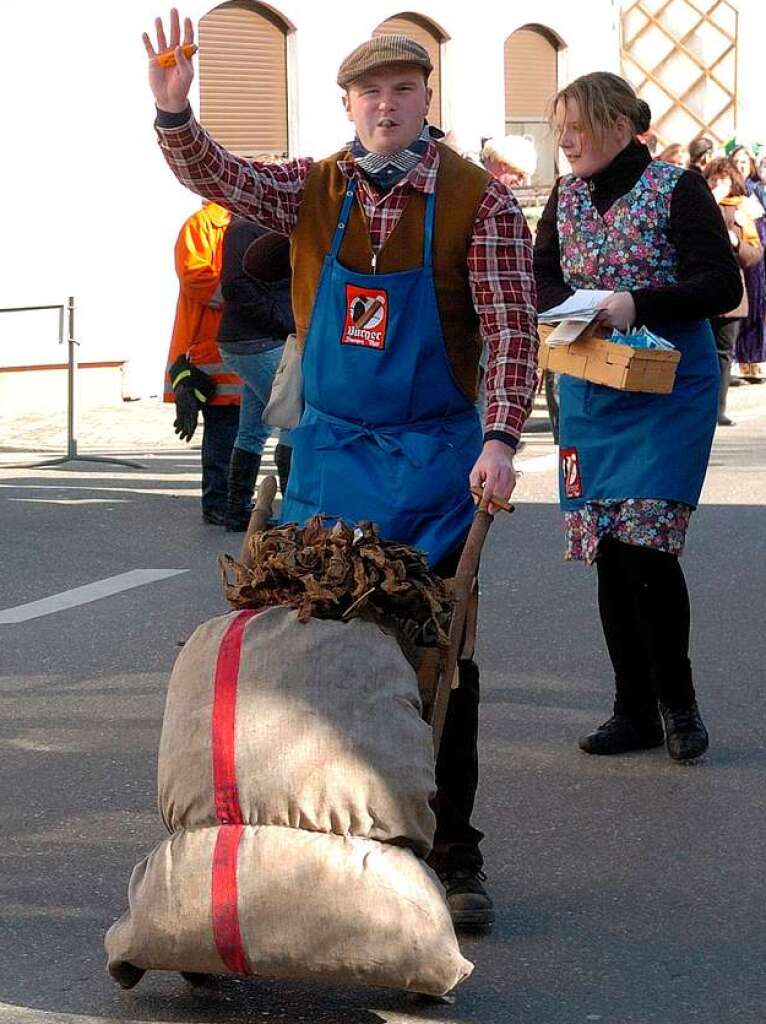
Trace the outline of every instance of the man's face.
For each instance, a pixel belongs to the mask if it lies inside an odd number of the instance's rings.
[[[527,177],[526,173],[522,170],[502,161],[490,161],[484,166],[488,173],[511,189],[524,187]]]
[[[422,69],[416,65],[394,65],[375,70],[351,83],[342,99],[348,118],[355,126],[360,142],[369,151],[385,155],[392,154],[405,148],[417,138],[422,129],[433,91],[427,87]]]

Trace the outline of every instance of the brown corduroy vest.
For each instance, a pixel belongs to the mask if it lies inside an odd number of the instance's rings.
[[[468,280],[467,256],[474,230],[475,217],[489,179],[486,173],[440,144],[440,160],[437,179],[433,258],[438,308],[449,361],[458,385],[473,402],[478,392],[478,370],[482,344]],[[325,255],[329,252],[348,182],[336,164],[348,154],[344,151],[316,163],[309,172],[296,228],[291,236],[292,298],[297,336],[301,347],[307,334]],[[425,195],[416,190],[378,256],[377,273],[387,273],[411,269],[422,265]],[[355,201],[339,256],[340,263],[356,272],[371,273],[371,248],[367,224],[359,203]]]

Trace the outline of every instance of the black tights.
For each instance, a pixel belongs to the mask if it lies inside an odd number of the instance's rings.
[[[688,592],[682,569],[676,556],[650,548],[627,544],[607,536],[602,540],[597,557],[599,611],[609,653],[615,673],[615,713],[641,717],[656,716],[656,700],[672,709],[689,708],[695,698],[689,655],[690,612]]]

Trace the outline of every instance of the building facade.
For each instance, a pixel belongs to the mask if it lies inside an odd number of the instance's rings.
[[[754,0],[609,0],[510,2],[443,0],[371,0],[354,6],[334,0],[288,0],[267,4],[247,0],[194,0],[180,10],[194,19],[201,51],[191,100],[202,121],[225,144],[239,153],[325,156],[351,136],[334,77],[341,59],[362,40],[385,30],[412,34],[430,50],[435,69],[431,120],[454,133],[464,150],[479,150],[482,139],[511,131],[534,136],[539,155],[536,185],[549,186],[558,170],[556,147],[546,124],[546,104],[557,87],[590,70],[624,71],[653,106],[661,140],[686,142],[702,128],[719,137],[766,138],[757,90],[760,80],[760,36],[766,29],[766,16]],[[76,296],[82,361],[129,359],[128,389],[135,394],[158,393],[177,292],[171,251],[182,221],[198,206],[198,199],[175,184],[155,144],[141,32],[152,28],[156,5],[145,0],[110,6],[108,23],[101,24],[92,0],[49,6],[42,34],[35,7],[20,0],[5,0],[2,9],[4,50],[0,79],[7,100],[6,139],[11,155],[2,168],[6,234],[14,251],[1,278],[0,307],[42,304]],[[0,317],[0,367],[63,359],[55,321],[37,315]],[[7,41],[35,38],[33,64],[27,47],[15,47]]]

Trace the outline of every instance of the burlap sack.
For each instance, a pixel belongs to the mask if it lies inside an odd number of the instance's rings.
[[[182,831],[162,843],[133,871],[129,894],[130,910],[107,932],[106,943],[110,973],[127,988],[147,969],[178,970],[216,974],[233,973],[401,988],[442,996],[470,974],[474,966],[460,954],[440,884],[433,873],[407,849],[367,840],[272,826],[225,826]]]
[[[422,718],[416,676],[395,641],[369,622],[312,621],[301,625],[292,609],[274,608],[260,613],[236,612],[206,622],[189,638],[176,662],[170,682],[159,753],[159,805],[169,831],[229,821],[220,805],[220,790],[235,789],[241,819],[246,824],[267,824],[405,843],[423,856],[431,848],[435,822],[428,803],[435,789],[432,733]],[[216,778],[216,745],[227,744],[235,767],[233,779]]]

